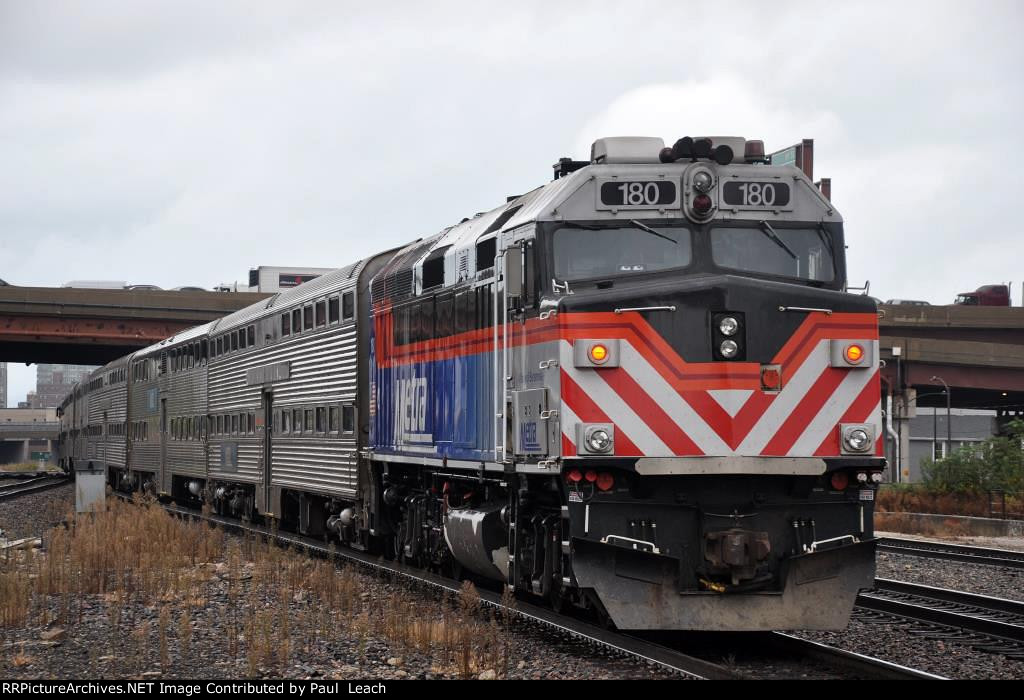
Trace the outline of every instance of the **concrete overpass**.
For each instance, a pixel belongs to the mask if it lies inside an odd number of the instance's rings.
[[[897,437],[889,435],[885,442],[893,480],[910,479],[910,422],[919,407],[946,408],[948,398],[950,407],[994,410],[1003,419],[1024,413],[1024,307],[1013,307],[881,305],[880,310],[880,355],[886,364],[882,371],[884,407],[891,408],[892,425]],[[943,382],[950,388],[947,396]]]
[[[0,286],[0,362],[102,364],[163,339],[184,329],[219,318],[267,297],[267,294],[205,292],[62,288]]]
[[[960,408],[992,408],[997,410],[1018,411],[1024,406],[1024,307],[941,306],[896,306],[884,305],[880,307],[881,356],[886,362],[882,377],[898,396],[901,388],[917,389],[920,406],[946,406],[946,397],[933,392],[942,391],[942,383],[931,379],[937,375],[949,385],[952,406]]]

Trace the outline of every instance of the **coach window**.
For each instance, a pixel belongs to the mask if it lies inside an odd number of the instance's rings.
[[[286,409],[281,413],[279,421],[280,431],[283,433],[289,433],[290,417],[290,411]]]
[[[246,328],[241,328],[237,332],[239,339],[239,348],[244,350],[247,346],[247,337]]]
[[[215,342],[215,350],[214,355],[215,357],[220,356],[223,352],[223,342],[221,337],[218,337]]]
[[[239,418],[238,414],[231,414],[231,434],[237,435],[239,431]]]
[[[354,292],[345,292],[342,297],[342,315],[343,321],[348,321],[354,318]]]
[[[249,412],[247,418],[247,432],[250,434],[255,434],[255,412]]]
[[[338,322],[340,317],[339,310],[339,299],[336,295],[329,298],[328,303],[328,320],[330,324],[334,324]]]
[[[217,435],[223,434],[223,417],[220,415],[216,415],[216,427],[215,431]]]
[[[303,331],[313,329],[313,308],[312,304],[308,304],[303,307]]]
[[[326,432],[326,408],[322,406],[316,408],[316,433],[322,433]]]
[[[236,351],[239,349],[238,334],[237,332],[233,332],[229,334],[231,346],[231,351]]]
[[[304,409],[305,420],[304,421],[304,433],[312,433],[314,430],[314,412],[312,408]]]
[[[291,312],[292,326],[292,332],[296,334],[300,333],[302,330],[302,315],[301,309],[297,308]]]
[[[285,313],[281,315],[281,337],[289,336],[291,332],[291,328],[290,317],[289,313]]]
[[[299,434],[303,431],[302,416],[302,409],[292,409],[292,434]]]
[[[345,435],[353,435],[355,431],[355,406],[352,404],[347,404],[342,407],[342,433]]]
[[[203,365],[207,364],[209,357],[209,341],[206,339],[202,339],[200,346],[200,357]]]
[[[326,301],[322,300],[315,303],[315,323],[318,328],[326,325],[327,321],[326,306]]]
[[[251,325],[247,327],[248,342],[249,347],[255,347],[256,342],[255,335],[255,325]]]
[[[331,405],[329,408],[329,429],[332,434],[337,434],[340,430],[340,412],[339,407],[335,405]]]

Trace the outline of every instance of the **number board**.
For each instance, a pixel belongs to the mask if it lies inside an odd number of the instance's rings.
[[[790,201],[790,189],[788,183],[774,182],[726,181],[723,187],[723,201],[725,205],[742,207],[763,208],[779,208],[786,207]]]
[[[599,200],[599,208],[634,208],[649,209],[673,207],[677,202],[677,184],[673,181],[659,180],[626,181],[618,180],[611,180],[600,183]]]

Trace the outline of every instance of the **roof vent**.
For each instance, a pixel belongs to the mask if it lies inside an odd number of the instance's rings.
[[[610,137],[596,140],[592,145],[591,154],[591,162],[595,164],[636,163],[659,163],[659,153],[665,146],[663,139],[658,137]]]

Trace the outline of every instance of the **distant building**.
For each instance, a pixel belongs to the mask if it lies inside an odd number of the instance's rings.
[[[75,385],[88,377],[95,367],[89,366],[58,364],[38,364],[37,369],[37,379],[35,392],[30,392],[27,398],[30,408],[56,408]]]
[[[7,404],[7,367],[6,363],[0,363],[0,409],[6,408]]]
[[[953,408],[950,413],[951,429],[948,433],[952,443],[947,443],[947,417],[945,408],[918,407],[916,411],[916,415],[907,422],[910,430],[909,451],[903,464],[910,474],[904,480],[915,482],[922,480],[921,464],[927,459],[942,458],[962,447],[980,443],[997,434],[998,430],[997,418],[994,411]],[[891,442],[887,440],[887,446],[891,451]],[[889,454],[890,461],[894,458]]]

